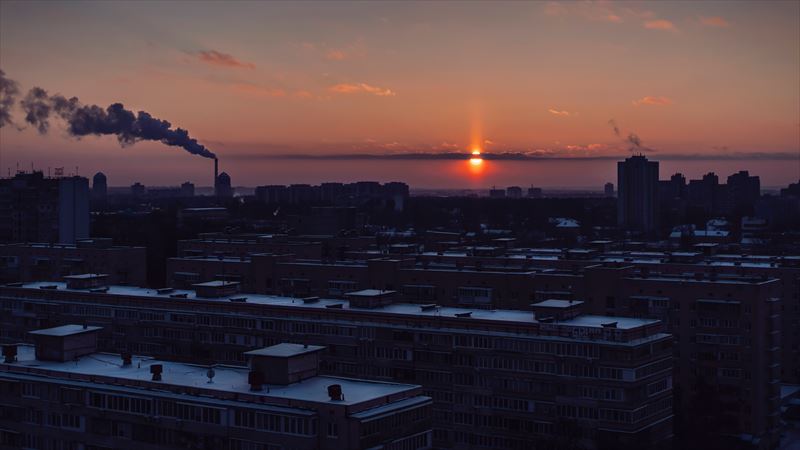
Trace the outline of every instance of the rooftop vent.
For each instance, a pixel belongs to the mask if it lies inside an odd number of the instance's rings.
[[[124,352],[121,354],[122,362],[122,366],[124,367],[131,366],[132,362],[132,356],[130,352]]]
[[[291,343],[284,343],[250,351],[244,353],[248,359],[251,371],[261,373],[263,383],[285,385],[298,382],[317,375],[318,371],[320,354],[324,347],[320,346]]]
[[[332,401],[340,401],[344,399],[341,385],[337,384],[327,386],[327,391],[329,396]]]
[[[160,364],[154,364],[150,366],[150,372],[152,375],[152,381],[161,381],[162,379],[161,375],[163,370],[163,366]]]
[[[173,292],[175,290],[172,288],[166,287],[168,288],[161,288],[156,290],[157,294],[162,295],[168,294]]]
[[[8,364],[16,362],[17,351],[17,347],[14,343],[10,345],[3,345],[2,349],[2,353],[5,359],[4,362]]]

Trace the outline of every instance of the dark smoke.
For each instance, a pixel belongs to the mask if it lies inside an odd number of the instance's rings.
[[[13,124],[10,111],[14,103],[16,96],[19,92],[19,90],[16,82],[5,77],[5,73],[0,69],[0,128],[7,124]]]
[[[617,137],[620,137],[621,134],[618,126],[615,120],[613,118],[608,121],[608,124],[612,126],[614,132]]]
[[[76,97],[68,98],[58,95],[49,95],[43,88],[33,87],[20,103],[26,114],[25,120],[43,134],[48,133],[50,117],[60,118],[66,123],[68,133],[76,137],[91,135],[115,135],[122,146],[129,145],[142,140],[158,141],[167,145],[180,147],[193,154],[209,158],[215,158],[214,154],[190,136],[186,130],[179,128],[172,129],[170,122],[152,117],[149,113],[143,111],[135,112],[125,109],[121,103],[113,103],[105,109],[96,105],[82,105]]]
[[[649,152],[654,150],[643,145],[641,140],[637,134],[633,133],[628,133],[627,138],[623,138],[622,134],[618,125],[613,118],[608,121],[608,123],[612,128],[614,133],[617,137],[622,139],[626,144],[630,145],[629,151],[634,152]]]

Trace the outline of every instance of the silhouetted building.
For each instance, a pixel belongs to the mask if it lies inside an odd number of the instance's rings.
[[[231,186],[231,178],[226,172],[222,172],[217,178],[216,191],[216,196],[222,198],[231,198],[233,195],[233,190]]]
[[[144,197],[146,190],[145,186],[139,182],[135,182],[132,186],[131,184],[130,192],[133,197],[138,199]]]
[[[509,198],[521,198],[522,196],[522,188],[518,186],[511,186],[506,189],[506,196]]]
[[[609,182],[604,185],[604,193],[605,197],[610,198],[611,198],[615,197],[615,193],[614,184],[610,182]]]
[[[492,188],[489,192],[489,197],[492,198],[506,198],[506,192],[505,190],[501,188],[501,189]]]
[[[618,163],[618,225],[626,229],[647,233],[654,233],[657,229],[657,200],[659,164],[655,161],[648,161],[644,155],[634,155]]]
[[[528,198],[541,198],[542,196],[542,189],[537,187],[529,187],[527,193]]]
[[[187,198],[194,197],[195,193],[195,186],[193,183],[186,181],[188,182],[184,182],[181,186],[181,196],[185,198]]]
[[[0,180],[0,240],[8,242],[18,242],[73,243],[78,239],[89,238],[89,196],[88,179],[81,177],[47,178],[40,172],[18,174],[13,178]]]
[[[101,204],[105,203],[107,196],[107,178],[102,172],[98,172],[93,177],[91,194],[93,200]]]
[[[757,176],[750,176],[748,171],[741,171],[737,173],[729,176],[727,180],[729,202],[733,213],[739,215],[743,215],[752,214],[756,203],[760,196],[760,178]]]

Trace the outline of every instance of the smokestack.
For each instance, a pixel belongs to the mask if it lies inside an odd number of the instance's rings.
[[[214,193],[215,195],[219,195],[218,190],[218,160],[215,156],[214,161],[214,185],[213,183],[214,189]]]

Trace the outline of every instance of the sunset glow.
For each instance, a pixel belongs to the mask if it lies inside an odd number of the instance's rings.
[[[630,155],[629,134],[637,135],[652,158],[680,162],[687,177],[759,165],[765,187],[797,181],[800,144],[800,2],[372,2],[242,2],[233,7],[222,2],[194,2],[189,21],[180,2],[4,2],[0,3],[0,68],[24,93],[34,86],[104,108],[118,101],[134,112],[145,111],[190,132],[190,136],[219,156],[220,165],[237,184],[252,186],[267,183],[354,181],[368,172],[387,182],[399,177],[395,162],[383,157],[399,154],[421,154],[403,180],[414,186],[457,187],[472,180],[477,170],[485,183],[556,185],[565,181],[598,185],[613,178],[614,160]],[[26,124],[20,107],[14,109],[15,125],[0,129],[1,173],[20,167],[79,167],[82,174],[105,170],[111,185],[165,184],[177,177],[208,186],[209,161],[153,142],[139,141],[122,149],[113,136],[70,138],[61,123],[53,123],[45,136]],[[548,163],[504,161],[493,158],[509,151],[554,160]],[[464,152],[458,173],[443,170],[453,162],[437,154]],[[303,165],[276,156],[304,157]],[[487,162],[497,179],[488,177]]]

